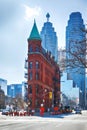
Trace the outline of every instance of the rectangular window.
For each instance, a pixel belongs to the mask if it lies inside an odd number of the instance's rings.
[[[40,62],[36,61],[36,69],[39,69],[39,63]]]
[[[32,80],[33,76],[31,71],[29,74],[29,80]]]
[[[36,72],[36,80],[39,80],[39,74],[40,73]]]
[[[36,85],[36,94],[38,94],[39,90],[39,85]]]
[[[35,103],[38,108],[39,106],[39,101],[36,99]]]
[[[28,90],[31,95],[32,92],[32,87],[33,86],[29,85]]]
[[[33,67],[33,63],[31,62],[29,62],[29,69],[32,69]]]
[[[29,46],[29,52],[33,52],[33,50],[32,46]]]

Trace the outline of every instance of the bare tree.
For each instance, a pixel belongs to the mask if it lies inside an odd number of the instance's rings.
[[[66,54],[66,58],[62,58],[59,64],[61,68],[67,68],[71,70],[72,70],[76,68],[78,68],[78,73],[82,73],[80,71],[81,68],[87,68],[87,39],[85,38],[81,41],[78,40],[78,39],[74,41],[74,40],[69,41],[70,44],[69,45],[68,49],[65,50]],[[86,34],[87,36],[87,30],[84,30]]]
[[[74,42],[73,40],[74,46],[70,46],[68,51],[66,51],[67,54],[66,61],[67,65],[66,63],[67,67],[69,66],[70,68],[74,68],[78,67],[83,68],[83,67],[87,68],[86,54],[86,40],[82,40],[84,41],[76,41]]]

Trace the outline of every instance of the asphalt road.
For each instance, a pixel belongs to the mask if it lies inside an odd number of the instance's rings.
[[[46,117],[34,117],[36,116],[30,117],[5,117],[5,116],[0,119],[0,130],[59,130],[57,129],[64,130],[87,130],[87,112],[85,113],[84,113],[81,115],[76,114],[72,115],[64,116],[58,117],[60,116]]]

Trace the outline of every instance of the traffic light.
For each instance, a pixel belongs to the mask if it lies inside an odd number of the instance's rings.
[[[52,99],[52,92],[49,92],[49,99]]]

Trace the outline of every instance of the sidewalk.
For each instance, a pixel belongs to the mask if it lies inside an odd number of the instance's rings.
[[[46,112],[44,114],[45,118],[46,116],[50,116],[50,113]],[[40,116],[40,112],[37,112],[33,115],[36,116]]]
[[[0,120],[6,120],[6,115],[1,115],[0,113]]]

